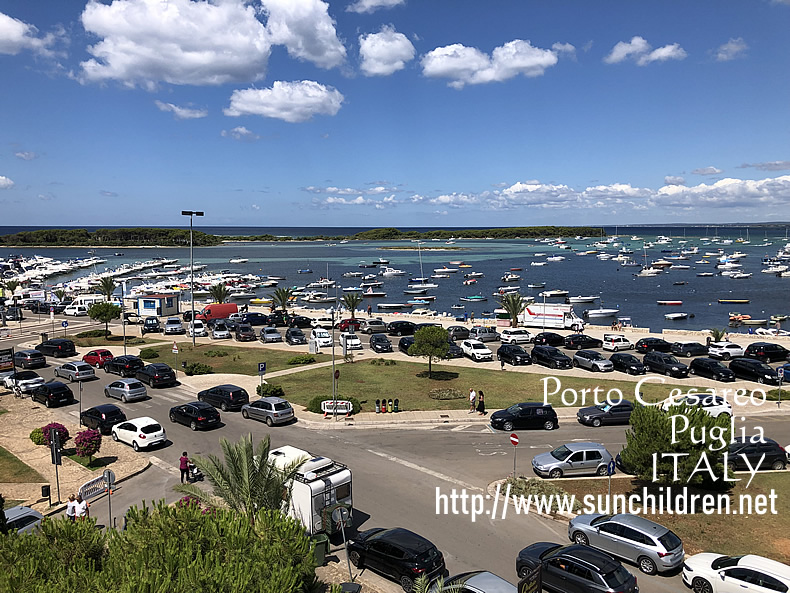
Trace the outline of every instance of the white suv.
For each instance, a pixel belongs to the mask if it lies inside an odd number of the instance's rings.
[[[708,347],[708,353],[710,357],[717,358],[724,360],[729,360],[732,358],[744,356],[744,348],[737,344],[725,341],[723,342],[712,342]]]
[[[533,337],[527,329],[515,328],[505,328],[500,331],[500,339],[502,343],[517,344],[524,344],[532,342]]]
[[[493,360],[493,352],[485,346],[485,344],[478,340],[474,339],[463,340],[461,347],[463,354],[476,361]]]
[[[604,334],[602,342],[602,349],[617,352],[621,350],[626,350],[634,348],[634,346],[624,335],[616,334]]]

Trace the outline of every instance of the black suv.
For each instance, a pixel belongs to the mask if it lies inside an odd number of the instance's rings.
[[[675,356],[664,352],[650,351],[643,358],[643,363],[648,370],[660,374],[677,378],[687,377],[689,372],[688,366],[680,362]]]
[[[556,369],[568,369],[572,368],[572,360],[555,347],[540,345],[534,347],[532,351],[532,359],[533,363]]]
[[[540,429],[551,430],[559,426],[557,415],[552,406],[534,402],[528,402],[511,405],[508,409],[496,411],[491,415],[490,424],[492,428],[508,431],[516,429]]]
[[[270,313],[267,317],[267,325],[270,326],[281,327],[285,327],[289,325],[289,321],[286,313],[281,310],[277,310]]]
[[[240,342],[249,341],[256,341],[258,337],[255,331],[250,324],[246,323],[241,323],[236,327],[235,332],[235,339]]]
[[[387,331],[389,335],[396,336],[413,335],[416,327],[415,324],[409,321],[401,320],[391,321],[387,326]]]
[[[74,344],[71,340],[63,339],[53,339],[51,340],[47,340],[35,347],[36,350],[47,356],[52,356],[57,358],[61,357],[76,356],[76,349]]]
[[[127,420],[125,413],[117,406],[113,404],[102,404],[83,411],[80,417],[80,424],[90,429],[98,430],[103,434],[109,434],[112,426]]]
[[[612,362],[615,370],[623,372],[627,374],[635,375],[644,374],[646,373],[646,369],[643,363],[635,356],[631,354],[622,352],[616,352],[610,356],[609,360]]]
[[[223,384],[206,390],[200,391],[197,396],[198,400],[207,402],[216,407],[218,407],[224,412],[230,410],[239,411],[244,404],[249,403],[249,395],[243,388],[230,384]]]
[[[63,383],[58,381],[51,381],[33,389],[32,394],[32,400],[42,403],[48,408],[58,405],[62,405],[69,404],[75,401],[73,393],[69,387]]]
[[[714,359],[705,357],[706,358],[696,358],[690,362],[689,369],[689,374],[708,378],[724,382],[736,381],[734,373],[719,361]]]
[[[512,365],[526,365],[532,363],[532,359],[529,353],[521,346],[513,344],[503,344],[497,351],[496,355],[498,360],[506,362]]]
[[[162,332],[162,327],[158,318],[153,316],[145,318],[141,328],[141,334]]]
[[[165,363],[152,363],[139,370],[135,374],[135,378],[142,382],[147,384],[152,387],[169,386],[177,385],[177,379],[174,370]]]
[[[453,340],[448,338],[448,350],[445,359],[460,358],[464,358],[464,353],[462,348]]]
[[[729,368],[737,378],[750,380],[762,384],[778,385],[779,381],[777,371],[764,362],[753,358],[739,357],[731,360],[729,364]]]
[[[134,377],[138,370],[142,369],[145,365],[142,359],[136,356],[130,355],[122,355],[106,361],[103,368],[104,368],[105,372],[119,375],[123,377]]]
[[[21,350],[14,352],[13,358],[14,366],[23,368],[24,369],[44,367],[47,363],[43,354],[37,350]]]
[[[37,314],[42,314],[49,313],[51,308],[53,309],[53,313],[57,311],[55,303],[51,303],[39,301],[34,301],[28,308],[32,313]]]
[[[654,351],[667,353],[671,351],[671,344],[663,339],[649,337],[640,339],[635,345],[635,350],[640,353],[645,353]]]
[[[405,336],[400,339],[398,345],[398,350],[404,354],[409,355],[409,348],[413,345],[415,341],[414,337],[410,336]]]
[[[212,406],[205,402],[197,401],[178,405],[171,408],[169,412],[169,418],[172,423],[179,423],[188,426],[194,431],[200,428],[216,427],[220,425],[220,413]]]
[[[708,352],[708,348],[704,345],[697,342],[675,342],[671,344],[671,352],[677,355],[686,357],[699,356],[707,356]]]
[[[307,344],[307,339],[304,333],[301,328],[295,327],[289,327],[285,333],[285,342],[290,345],[300,345]]]
[[[598,348],[602,347],[603,341],[584,334],[572,334],[564,337],[564,347],[567,349],[577,349],[575,350],[583,349]]]
[[[262,313],[258,312],[249,312],[241,314],[241,323],[246,323],[252,326],[267,326],[271,324],[268,316]]]
[[[303,329],[312,327],[313,320],[311,318],[300,315],[296,315],[298,316],[291,317],[289,321],[289,327],[294,327]]]
[[[622,400],[615,404],[608,402],[593,406],[582,408],[577,412],[577,421],[582,424],[598,427],[605,424],[628,424],[630,420],[630,416],[634,408],[633,403],[627,400]]]
[[[739,437],[729,444],[727,464],[732,471],[749,470],[755,468],[765,470],[769,469],[776,470],[784,470],[787,463],[787,455],[785,449],[769,438],[763,437],[761,443],[758,436],[745,438]],[[719,461],[724,462],[723,457]]]
[[[392,352],[392,344],[385,334],[372,334],[370,337],[369,344],[372,351],[379,353],[388,352]]]
[[[781,345],[765,342],[755,342],[747,346],[744,352],[745,357],[758,359],[763,362],[773,362],[790,360],[790,351]]]
[[[560,346],[564,346],[565,342],[563,337],[557,333],[551,332],[543,332],[536,334],[532,342],[537,345]]]

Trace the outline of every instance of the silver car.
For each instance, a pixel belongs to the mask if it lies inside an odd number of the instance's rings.
[[[284,399],[277,397],[264,397],[244,405],[241,409],[242,417],[265,421],[268,426],[285,423],[291,421],[294,417],[294,411],[290,403]]]
[[[45,380],[33,371],[25,370],[10,374],[4,378],[5,388],[12,389],[17,385],[23,393],[30,393],[37,387],[44,384]]]
[[[386,323],[380,319],[376,318],[371,319],[364,319],[360,320],[360,327],[358,331],[361,333],[371,334],[378,333],[386,333],[387,329]]]
[[[29,507],[23,506],[15,506],[5,510],[5,514],[6,522],[9,533],[16,531],[18,534],[31,532],[39,527],[43,519],[43,515],[37,511]]]
[[[57,378],[65,378],[70,380],[68,381],[79,381],[96,378],[95,371],[93,367],[83,362],[70,362],[59,366],[54,369],[54,376]]]
[[[568,531],[569,539],[578,544],[587,545],[633,562],[638,565],[641,571],[648,575],[672,570],[682,565],[684,560],[684,551],[681,539],[670,530],[659,524],[639,516],[628,514],[605,515],[599,514],[578,515],[570,521]]]
[[[210,337],[213,339],[230,339],[231,335],[226,325],[218,323],[214,325],[211,331]]]
[[[147,398],[147,391],[145,385],[135,378],[121,378],[111,383],[105,387],[104,392],[106,397],[119,399],[125,403],[131,401],[143,399]]]
[[[549,452],[536,455],[532,461],[533,472],[541,477],[548,477],[554,479],[560,478],[566,475],[607,475],[607,466],[613,461],[613,457],[602,444],[586,442],[564,444]]]
[[[282,342],[283,340],[282,336],[279,331],[274,326],[263,328],[260,333],[260,338],[262,342],[267,343]]]
[[[599,352],[592,350],[578,350],[573,357],[573,365],[574,367],[587,369],[594,372],[598,371],[605,372],[609,372],[614,370],[613,362],[603,357]]]

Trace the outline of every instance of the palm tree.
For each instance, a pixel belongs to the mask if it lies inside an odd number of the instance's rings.
[[[59,302],[63,302],[66,296],[66,291],[62,289],[58,289],[54,291],[53,290],[52,294],[57,297]]]
[[[718,342],[722,341],[728,332],[726,328],[712,328],[708,330],[711,336],[711,341]]]
[[[226,285],[220,282],[212,285],[209,289],[209,294],[214,301],[221,304],[227,300],[229,296],[229,291]]]
[[[271,300],[273,305],[275,308],[279,307],[285,312],[286,312],[293,296],[293,289],[281,287],[276,289],[272,294],[268,295]]]
[[[113,294],[117,285],[113,279],[109,277],[103,277],[100,281],[98,288],[99,293],[105,296],[106,301],[110,302]]]
[[[509,315],[511,320],[511,327],[518,327],[518,317],[524,310],[528,306],[528,302],[518,293],[509,293],[497,298],[501,305]]]
[[[191,460],[204,474],[212,486],[211,494],[192,484],[182,484],[175,487],[176,491],[194,497],[204,504],[211,506],[225,506],[237,512],[246,514],[252,522],[256,512],[262,509],[277,510],[286,512],[290,503],[291,485],[298,469],[305,460],[301,460],[280,470],[269,458],[270,446],[269,434],[255,446],[251,435],[242,436],[238,442],[233,443],[224,438],[220,440],[224,460],[212,454],[207,457],[195,457]]]
[[[423,574],[417,579],[413,583],[412,593],[439,593],[461,593],[466,589],[462,589],[463,583],[445,585],[443,577],[440,577],[432,586],[426,575]]]
[[[20,286],[20,282],[17,280],[8,280],[2,283],[2,287],[4,291],[8,291],[9,295],[4,296],[10,296],[15,299],[14,294],[15,290]]]
[[[355,317],[355,311],[357,307],[361,304],[363,299],[361,295],[356,293],[347,293],[343,295],[343,303],[347,310],[349,310],[353,320]]]

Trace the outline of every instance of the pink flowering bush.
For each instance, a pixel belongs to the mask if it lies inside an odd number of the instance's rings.
[[[51,446],[50,439],[50,429],[53,428],[59,433],[61,448],[65,447],[66,442],[71,439],[68,429],[63,425],[57,422],[53,422],[41,428],[44,436],[45,443],[47,446]]]
[[[98,453],[100,449],[102,440],[102,435],[98,430],[88,429],[81,432],[78,432],[74,440],[76,452],[80,457],[87,457],[92,461],[92,457]]]

